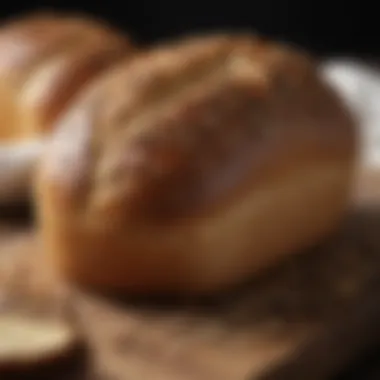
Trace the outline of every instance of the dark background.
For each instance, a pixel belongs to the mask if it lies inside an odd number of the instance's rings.
[[[251,29],[274,38],[294,43],[319,54],[343,54],[378,55],[379,50],[378,13],[376,1],[355,1],[269,0],[194,0],[190,1],[162,0],[100,0],[96,1],[70,0],[29,2],[23,5],[19,0],[6,2],[2,0],[0,14],[4,18],[35,9],[46,8],[65,10],[82,11],[105,19],[124,30],[130,32],[137,41],[149,43],[187,33],[223,29]]]
[[[194,32],[225,30],[249,30],[256,31],[266,36],[298,45],[318,55],[354,55],[377,59],[380,55],[380,21],[376,1],[356,1],[268,0],[231,0],[210,1],[204,0],[181,1],[171,0],[120,0],[76,1],[70,0],[29,2],[24,4],[17,0],[8,3],[1,0],[0,13],[2,20],[35,10],[44,9],[79,12],[95,16],[104,19],[126,32],[130,33],[133,39],[141,43],[152,43]],[[373,380],[380,379],[379,350],[368,353],[338,380]]]

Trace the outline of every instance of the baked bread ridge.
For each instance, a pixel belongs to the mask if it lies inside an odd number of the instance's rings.
[[[187,38],[177,43],[156,47],[115,68],[90,87],[59,122],[39,172],[36,190],[41,237],[47,254],[61,273],[71,281],[100,288],[143,293],[205,293],[223,289],[259,273],[301,250],[318,242],[335,229],[347,209],[356,151],[355,123],[337,96],[319,76],[312,58],[296,50],[252,36],[220,34],[208,37]]]
[[[112,64],[128,55],[132,49],[129,39],[110,26],[101,21],[75,14],[63,14],[51,12],[41,12],[10,21],[0,28],[0,53],[5,50],[7,54],[0,54],[0,91],[1,117],[0,139],[16,139],[33,137],[50,130],[53,121],[83,87],[94,77],[98,75]]]

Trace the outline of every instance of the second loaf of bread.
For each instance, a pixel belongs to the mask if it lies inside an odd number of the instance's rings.
[[[314,244],[334,230],[346,211],[356,148],[354,123],[334,93],[319,77],[312,61],[302,53],[246,35],[216,35],[207,38],[195,37],[153,49],[118,67],[89,89],[60,121],[40,171],[36,193],[42,241],[49,259],[66,279],[86,285],[135,293],[169,293],[192,294],[213,292],[240,282],[280,262],[291,255]]]
[[[102,22],[78,15],[47,13],[36,13],[4,23],[0,29],[0,203],[4,203],[25,200],[29,197],[36,166],[48,139],[56,120],[94,78],[100,75],[118,61],[128,57],[134,49],[127,38]]]
[[[0,29],[0,141],[26,139],[37,137],[46,132],[50,132],[52,125],[63,110],[83,88],[87,83],[117,61],[127,56],[131,50],[129,39],[101,22],[88,18],[72,15],[48,13],[38,13],[5,23]]]

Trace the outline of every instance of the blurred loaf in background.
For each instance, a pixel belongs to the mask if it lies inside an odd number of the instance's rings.
[[[133,48],[128,38],[104,23],[87,17],[50,13],[37,13],[7,22],[0,29],[0,201],[6,202],[15,199],[21,199],[27,196],[33,175],[33,169],[56,120],[87,84],[115,63],[131,54]]]

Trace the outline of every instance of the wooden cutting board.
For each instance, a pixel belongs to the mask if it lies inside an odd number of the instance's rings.
[[[380,274],[380,214],[372,206],[355,209],[338,233],[318,248],[302,254],[263,277],[233,292],[208,300],[189,300],[178,302],[164,300],[116,301],[74,290],[69,299],[75,318],[85,335],[89,348],[90,362],[80,373],[59,377],[68,380],[269,380],[295,379],[323,380],[338,372],[349,362],[380,337],[380,303],[378,278]],[[0,285],[5,289],[10,279],[21,287],[31,288],[31,282],[38,278],[43,266],[38,260],[37,243],[32,229],[4,224],[0,238]],[[58,379],[56,371],[51,379]]]

